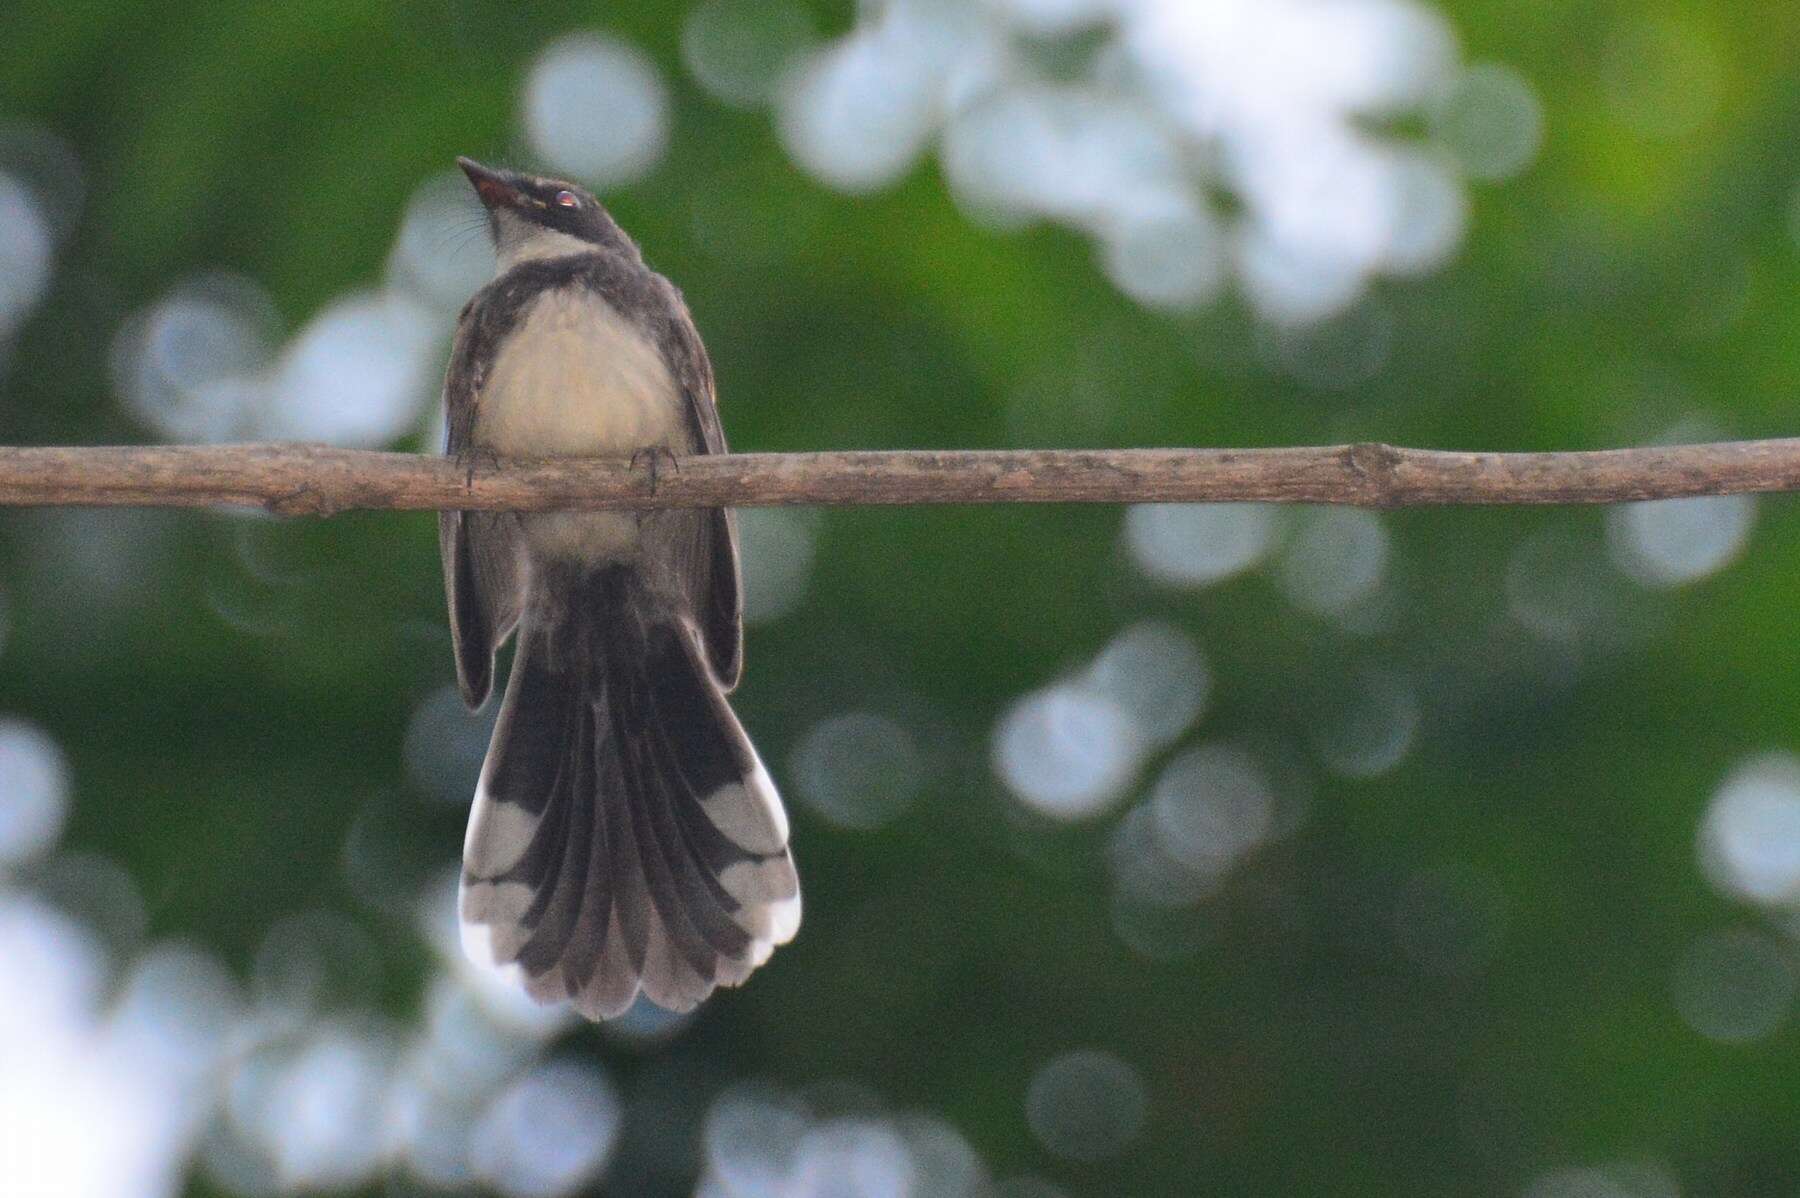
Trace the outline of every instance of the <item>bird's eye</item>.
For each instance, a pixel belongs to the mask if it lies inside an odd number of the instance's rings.
[[[568,190],[560,190],[554,197],[554,201],[557,205],[567,208],[574,208],[579,206],[580,200],[576,194]]]

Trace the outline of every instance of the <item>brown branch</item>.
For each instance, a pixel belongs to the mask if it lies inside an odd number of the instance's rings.
[[[327,514],[350,509],[576,509],[713,506],[989,503],[1295,502],[1387,507],[1430,505],[1592,504],[1687,496],[1800,490],[1800,438],[1561,453],[1466,453],[1363,444],[1318,448],[844,452],[732,455],[664,460],[657,474],[616,461],[559,459],[465,465],[442,457],[346,450],[295,443],[205,447],[0,448],[0,505],[169,506],[257,505],[284,514]]]

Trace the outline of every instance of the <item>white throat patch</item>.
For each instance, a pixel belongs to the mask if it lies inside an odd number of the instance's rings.
[[[509,211],[502,210],[497,214],[498,230],[496,253],[497,276],[523,262],[564,257],[594,252],[597,247],[579,238],[529,222]]]

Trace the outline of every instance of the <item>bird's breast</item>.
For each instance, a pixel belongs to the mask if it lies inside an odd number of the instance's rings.
[[[477,394],[473,444],[503,457],[626,456],[659,445],[681,454],[692,450],[682,396],[658,347],[634,324],[596,295],[571,287],[549,292],[537,300],[500,348]],[[639,551],[640,525],[632,512],[571,512],[534,514],[521,521],[535,553],[586,560],[630,558]]]
[[[658,347],[636,326],[599,297],[574,287],[548,292],[534,303],[517,328],[503,341],[477,397],[474,442],[504,457],[627,455],[651,446],[666,446],[678,452],[687,449],[682,397]]]

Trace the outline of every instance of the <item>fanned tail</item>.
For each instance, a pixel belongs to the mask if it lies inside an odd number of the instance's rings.
[[[567,999],[589,1019],[619,1016],[641,993],[670,1010],[690,1010],[720,985],[738,985],[798,928],[801,906],[785,814],[775,787],[706,662],[699,633],[688,618],[651,616],[631,598],[628,578],[615,568],[591,578],[578,602],[530,609],[521,624],[510,683],[477,790],[465,843],[460,906],[465,947],[476,960],[517,967],[528,992],[545,1003]]]

